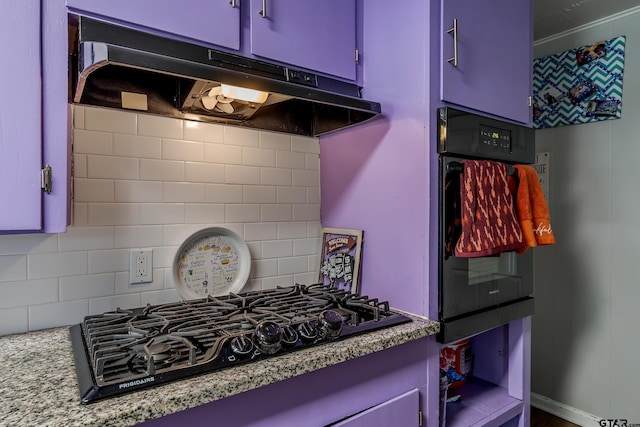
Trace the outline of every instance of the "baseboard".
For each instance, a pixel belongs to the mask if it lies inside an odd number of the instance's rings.
[[[594,415],[585,412],[562,403],[558,402],[546,397],[535,393],[531,393],[531,405],[537,408],[561,418],[580,426],[587,426],[591,427],[599,425],[600,418]]]

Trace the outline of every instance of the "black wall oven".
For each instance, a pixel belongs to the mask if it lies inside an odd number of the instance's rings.
[[[535,161],[535,143],[533,129],[450,108],[444,107],[438,110],[439,195],[438,294],[438,313],[441,328],[437,338],[440,343],[448,343],[533,314],[533,262],[531,249],[519,255],[516,251],[502,252],[495,255],[479,257],[456,257],[453,247],[456,243],[456,220],[460,215],[460,188],[464,160],[490,160],[505,163],[510,174],[512,164],[529,164]]]

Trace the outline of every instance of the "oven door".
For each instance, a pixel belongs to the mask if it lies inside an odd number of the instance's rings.
[[[528,250],[523,254],[518,254],[514,251],[502,253],[498,255],[476,258],[455,258],[454,249],[457,237],[451,226],[459,214],[460,205],[451,200],[459,190],[456,182],[461,176],[460,171],[448,170],[447,165],[452,162],[460,163],[463,159],[455,157],[440,156],[440,203],[439,228],[440,232],[439,259],[439,320],[446,321],[492,309],[531,297],[533,293],[533,266],[532,251]]]

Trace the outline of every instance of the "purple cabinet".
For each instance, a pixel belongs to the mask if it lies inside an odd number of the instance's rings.
[[[68,195],[69,171],[66,108],[66,20],[51,12],[52,2],[44,2],[42,9],[40,0],[30,0],[21,2],[3,2],[0,6],[0,49],[6,58],[10,58],[1,72],[0,89],[2,95],[0,109],[0,233],[35,232],[53,232],[64,231],[68,222]],[[46,163],[50,165],[53,185],[51,192],[44,193],[41,187],[41,172]],[[56,62],[60,69],[58,75],[63,77],[56,89],[51,86],[56,74],[48,75],[46,71]],[[57,32],[65,37],[47,41],[46,36]],[[60,58],[52,61],[52,55],[56,55]],[[49,126],[57,118],[57,123]]]
[[[236,50],[240,48],[240,0],[183,0],[179,2],[172,0],[110,0],[106,1],[84,0],[65,0],[69,10],[109,18],[113,20],[158,30],[175,35],[192,39]]]
[[[0,48],[6,61],[1,73],[0,88],[2,94],[0,104],[0,230],[5,231],[28,230],[39,230],[41,226],[42,192],[40,184],[40,172],[42,167],[41,134],[41,122],[42,118],[40,109],[42,93],[41,85],[40,0],[29,0],[22,2],[3,2],[0,6]]]
[[[336,424],[335,427],[355,427],[388,426],[419,427],[420,423],[420,418],[415,414],[419,414],[419,392],[416,388],[410,391],[373,407],[367,410],[357,414]]]
[[[532,112],[530,104],[532,73],[532,52],[533,46],[532,25],[532,0],[527,0],[515,2],[511,0],[486,0],[479,6],[476,0],[442,0],[441,42],[441,97],[443,101],[530,125],[532,121]]]
[[[351,80],[356,80],[356,11],[355,0],[327,0],[311,4],[297,0],[251,0],[250,11],[251,32],[250,32],[251,54]]]

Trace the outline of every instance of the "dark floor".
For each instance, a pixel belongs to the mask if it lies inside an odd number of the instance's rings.
[[[560,418],[534,407],[531,407],[531,420],[530,427],[580,427],[580,426]]]

